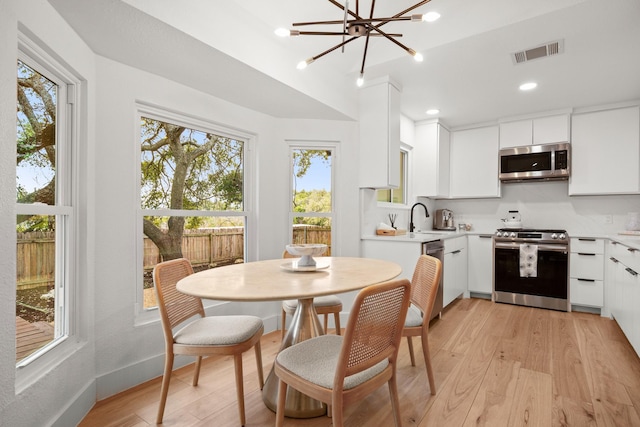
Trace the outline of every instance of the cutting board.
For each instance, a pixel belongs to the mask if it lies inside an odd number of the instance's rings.
[[[407,231],[406,229],[396,229],[392,230],[376,230],[376,235],[383,236],[393,236],[406,235]]]

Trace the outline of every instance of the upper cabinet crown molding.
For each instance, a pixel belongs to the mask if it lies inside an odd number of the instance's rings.
[[[398,188],[400,176],[400,88],[388,78],[376,80],[361,88],[359,92],[359,142],[360,146],[359,187],[364,188]]]

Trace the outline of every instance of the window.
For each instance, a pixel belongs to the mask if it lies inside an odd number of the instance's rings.
[[[157,307],[151,274],[154,266],[159,262],[182,257],[189,259],[195,271],[244,261],[246,220],[244,188],[245,179],[244,175],[245,141],[205,122],[194,123],[178,116],[172,117],[161,116],[162,112],[157,112],[147,109],[140,113],[140,151],[141,165],[140,184],[142,236],[141,253],[141,306],[145,309]]]
[[[290,145],[291,185],[290,222],[292,226],[291,242],[296,244],[313,243],[327,243],[328,249],[325,255],[330,257],[331,253],[332,232],[335,227],[333,212],[333,165],[335,161],[335,147],[331,147],[299,145]]]
[[[72,125],[75,121],[72,96],[74,87],[59,66],[35,53],[23,51],[21,46],[17,67],[16,187],[17,191],[16,208],[16,229],[17,237],[16,260],[17,269],[16,286],[16,361],[18,366],[24,366],[63,340],[69,333],[69,310],[73,287],[73,276],[69,267],[72,259],[74,220],[72,185]]]
[[[379,202],[399,204],[406,204],[407,174],[408,152],[402,148],[400,151],[400,183],[398,189],[382,189],[377,191],[377,201]]]

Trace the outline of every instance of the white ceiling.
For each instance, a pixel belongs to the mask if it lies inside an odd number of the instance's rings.
[[[398,41],[423,54],[424,62],[417,63],[399,47],[384,38],[371,39],[364,73],[367,80],[388,76],[402,87],[402,113],[416,121],[430,119],[424,112],[429,108],[439,108],[441,121],[451,127],[461,126],[547,111],[584,107],[640,99],[640,1],[636,0],[433,0],[411,13],[439,12],[443,17],[434,23],[388,23],[384,31],[404,34]],[[357,40],[347,45],[343,54],[339,49],[321,58],[301,72],[294,67],[299,61],[318,54],[340,42],[340,36],[304,36],[281,39],[272,34],[276,27],[290,27],[293,22],[342,19],[342,11],[328,0],[228,0],[224,2],[195,0],[48,0],[97,54],[158,74],[227,100],[276,117],[350,119],[357,118],[357,89],[355,82],[361,64],[364,40]],[[516,65],[511,58],[512,53],[555,40],[564,40],[564,53]],[[376,1],[376,16],[394,15],[416,3],[408,0]],[[518,90],[519,83],[534,80],[540,85],[535,91],[523,93]],[[370,1],[360,1],[360,15],[367,15]],[[349,0],[352,10],[357,0]]]

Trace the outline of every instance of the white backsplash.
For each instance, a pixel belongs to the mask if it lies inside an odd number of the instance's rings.
[[[509,210],[519,210],[524,228],[541,228],[566,229],[570,235],[591,235],[595,236],[616,234],[625,229],[629,212],[640,212],[640,195],[578,196],[568,197],[568,181],[551,181],[502,184],[502,198],[480,199],[434,200],[422,197],[417,200],[428,206],[431,215],[438,209],[446,208],[453,211],[455,223],[472,223],[472,232],[492,233],[503,225],[501,219],[506,217]],[[376,225],[380,222],[388,223],[388,213],[399,214],[396,221],[398,228],[408,228],[410,203],[406,209],[396,209],[378,205],[375,199],[375,190],[361,190],[362,222],[362,234],[374,234]],[[432,217],[425,220],[423,210],[420,206],[414,210],[414,225],[420,229],[432,229]]]

